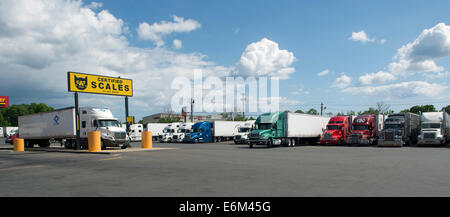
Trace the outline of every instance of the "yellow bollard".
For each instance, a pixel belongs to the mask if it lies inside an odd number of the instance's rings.
[[[89,152],[100,152],[101,150],[101,138],[100,131],[91,131],[93,132],[88,132],[88,148]]]
[[[146,131],[142,132],[142,148],[145,149],[151,149],[152,147],[152,132],[150,131]]]
[[[23,152],[24,150],[24,139],[16,138],[16,140],[15,138],[13,142],[14,146],[14,151],[17,152]]]

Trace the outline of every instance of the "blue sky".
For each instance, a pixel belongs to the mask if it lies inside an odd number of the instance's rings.
[[[119,33],[108,30],[105,34],[91,35],[98,37],[111,34],[119,40],[124,40],[126,45],[120,45],[122,50],[142,49],[136,52],[145,53],[147,49],[152,53],[144,57],[150,67],[158,68],[155,72],[151,70],[133,74],[133,70],[128,71],[120,70],[124,63],[119,66],[103,61],[85,64],[81,61],[88,55],[80,51],[76,59],[60,60],[66,54],[58,49],[51,50],[47,65],[29,70],[16,62],[42,61],[33,57],[22,58],[20,51],[14,58],[7,54],[17,50],[10,47],[0,47],[0,65],[7,69],[0,72],[4,78],[10,70],[23,70],[17,74],[22,76],[32,73],[48,73],[56,76],[58,71],[64,73],[70,70],[104,74],[110,72],[137,79],[144,75],[150,77],[164,71],[164,76],[171,76],[171,69],[181,70],[187,65],[175,62],[163,63],[177,65],[173,67],[159,68],[162,63],[152,59],[162,50],[168,58],[180,56],[197,59],[200,65],[206,61],[221,67],[234,68],[249,45],[266,38],[278,45],[280,50],[291,52],[297,60],[284,68],[294,68],[295,72],[289,74],[289,79],[281,80],[280,95],[286,103],[281,106],[289,110],[319,108],[320,102],[324,102],[330,112],[360,111],[374,105],[378,101],[384,101],[397,111],[418,104],[434,104],[438,109],[450,103],[448,84],[449,51],[445,50],[441,52],[435,49],[447,46],[447,28],[450,23],[450,1],[257,1],[163,1],[111,0],[101,2],[100,7],[90,7],[96,18],[104,10],[114,17],[114,23],[122,29]],[[11,96],[12,103],[28,103],[32,100],[46,103],[56,107],[64,107],[72,102],[71,94],[61,85],[54,91],[47,87],[20,88],[20,82],[13,86],[0,88],[1,92]],[[161,36],[165,44],[158,47],[153,40],[139,38],[138,27],[144,22],[150,25],[163,22],[174,22],[173,16],[195,21],[202,26],[189,31],[168,33]],[[152,89],[145,89],[147,96],[137,96],[130,100],[132,114],[138,118],[160,111],[168,106],[163,103],[148,103],[153,100],[163,101],[171,96],[164,88],[156,88],[156,95]],[[423,60],[432,61],[439,67],[418,68],[412,67],[394,71],[389,65],[401,61],[393,59],[402,47],[417,40],[425,30],[438,33],[445,39],[440,41],[431,33],[407,50],[403,60],[421,64]],[[0,39],[10,40],[12,29],[26,29],[31,37],[41,30],[28,27],[30,23],[20,22],[20,18],[0,16]],[[361,85],[360,76],[384,71],[396,79]],[[119,98],[94,96],[91,100],[81,101],[88,105],[95,105],[98,98],[106,99],[108,105],[119,115],[124,112]],[[26,6],[35,3],[24,1],[8,1],[3,7],[13,5],[27,17]],[[352,79],[348,85],[340,87],[333,86],[336,80],[344,74]],[[62,20],[56,11],[44,9],[49,5],[44,5],[40,15]],[[350,40],[352,33],[364,31],[368,41]],[[88,8],[92,1],[84,1],[78,5],[71,5],[74,15],[81,8]],[[44,57],[47,52],[39,52],[41,38],[30,44]],[[380,95],[360,89],[372,88],[384,88]],[[51,0],[55,7],[63,7],[68,2],[61,0]],[[175,49],[171,44],[174,39],[182,41],[181,49]],[[425,58],[415,54],[424,50],[428,52]],[[316,74],[325,70],[330,71],[325,77]],[[69,40],[58,43],[68,43],[67,47],[72,47]],[[415,89],[414,93],[406,92],[408,88]],[[430,31],[440,23],[445,25]],[[78,25],[92,25],[70,21]],[[50,29],[62,24],[56,22]],[[147,86],[143,81],[137,87]],[[62,75],[55,83],[66,78]],[[94,25],[107,25],[107,21]],[[81,43],[76,46],[89,46]],[[97,52],[90,49],[90,54]]]

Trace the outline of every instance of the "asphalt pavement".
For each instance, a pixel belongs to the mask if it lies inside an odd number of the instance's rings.
[[[229,196],[233,197],[248,196],[450,196],[450,148],[430,148],[414,147],[392,148],[362,147],[310,146],[249,149],[247,145],[236,145],[232,143],[186,144],[155,143],[153,147],[169,147],[173,149],[144,152],[135,152],[106,155],[35,152],[16,153],[8,150],[0,150],[0,196],[205,196]],[[2,143],[0,147],[12,147]]]

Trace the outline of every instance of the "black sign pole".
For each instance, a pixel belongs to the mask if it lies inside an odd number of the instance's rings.
[[[75,92],[74,95],[75,101],[75,105],[76,123],[76,135],[75,148],[76,150],[80,150],[80,128],[79,111],[78,94],[78,92]]]
[[[128,101],[128,96],[125,96],[125,112],[126,118],[125,116],[126,122],[126,132],[128,136],[129,128],[129,123],[127,119],[129,116]]]

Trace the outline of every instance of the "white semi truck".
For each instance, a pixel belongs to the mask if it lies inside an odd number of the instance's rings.
[[[255,120],[250,120],[245,122],[239,126],[237,131],[235,134],[234,139],[234,143],[237,144],[247,144],[248,142],[248,137],[250,133],[254,126]]]
[[[190,132],[192,127],[193,123],[182,123],[179,128],[174,134],[173,132],[173,142],[183,142],[185,135],[185,134]]]
[[[450,122],[449,115],[445,112],[425,112],[421,114],[421,128],[420,133],[418,136],[418,145],[445,145],[450,137]]]
[[[143,124],[132,124],[131,126],[130,124],[129,136],[131,141],[141,141],[142,139],[142,133],[144,129],[143,126]]]
[[[74,106],[68,108],[22,116],[18,117],[19,129],[19,136],[24,139],[25,147],[33,147],[37,144],[41,147],[48,147],[50,144],[50,140],[54,140],[58,141],[67,148],[76,148],[76,142],[77,120]],[[128,137],[117,118],[115,118],[109,109],[99,108],[79,107],[79,115],[80,147],[86,149],[88,146],[88,132],[97,131],[101,131],[101,144],[103,149],[107,147],[119,147],[126,148],[130,146]]]
[[[163,133],[160,137],[160,142],[166,142],[170,143],[173,142],[173,137],[174,133],[176,133],[180,127],[181,123],[173,123],[169,124],[164,128]]]

